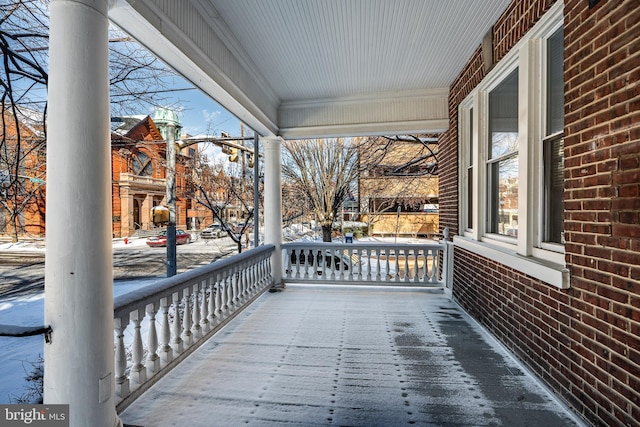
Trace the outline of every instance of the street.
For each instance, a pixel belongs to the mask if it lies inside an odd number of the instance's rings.
[[[44,276],[45,264],[43,251],[8,251],[0,251],[0,298],[42,291],[44,287]],[[122,241],[114,241],[113,262],[113,268],[114,282],[125,280],[154,277],[164,277],[166,273],[166,247],[151,248],[145,245],[144,239],[132,239],[127,245]],[[236,244],[228,237],[218,239],[198,240],[191,243],[177,246],[177,265],[179,273],[207,264],[236,252]]]

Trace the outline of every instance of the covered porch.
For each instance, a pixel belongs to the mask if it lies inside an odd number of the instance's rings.
[[[517,424],[510,416],[541,417],[540,425],[572,424],[546,392],[529,388],[510,359],[489,344],[448,298],[448,291],[580,415],[595,425],[635,425],[638,421],[640,245],[638,133],[638,9],[636,1],[560,0],[344,1],[264,0],[51,0],[47,176],[47,231],[45,323],[53,332],[45,347],[45,404],[70,404],[70,426],[150,425],[158,413],[173,425],[197,424],[190,416],[208,409],[213,425],[217,416],[258,424],[309,417],[314,424],[356,424],[376,419],[397,421],[431,425]],[[264,244],[234,261],[164,282],[161,294],[144,292],[113,303],[109,156],[108,29],[110,19],[254,130],[264,154]],[[327,270],[324,249],[301,246],[294,260],[282,240],[281,185],[281,142],[286,139],[408,134],[439,134],[439,227],[452,229],[454,252],[438,242],[435,256],[395,252],[395,263],[387,267],[388,252],[368,247],[368,268]],[[285,288],[285,283],[373,282],[391,279],[410,291],[373,289]],[[517,228],[497,227],[516,218],[500,212],[505,194],[518,203]],[[492,158],[495,132],[513,136],[508,152]],[[498,173],[517,165],[509,179],[509,194]],[[425,293],[416,288],[441,288],[442,294]],[[153,403],[165,395],[170,400],[165,405]]]
[[[395,426],[404,425],[462,426],[506,425],[572,426],[581,424],[513,358],[438,288],[394,287],[367,287],[289,284],[285,292],[265,293],[171,372],[119,414],[126,426],[168,426],[305,425]]]

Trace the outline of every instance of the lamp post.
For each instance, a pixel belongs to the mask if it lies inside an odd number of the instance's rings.
[[[176,231],[176,179],[175,175],[176,159],[175,130],[175,125],[172,123],[167,123],[166,131],[167,135],[166,154],[167,159],[166,186],[166,194],[167,206],[169,210],[169,221],[166,232],[166,247],[167,255],[166,266],[167,278],[176,275],[177,271]]]

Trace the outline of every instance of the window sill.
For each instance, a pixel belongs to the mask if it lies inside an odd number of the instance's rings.
[[[509,267],[545,282],[555,287],[562,289],[568,289],[570,286],[570,278],[569,271],[565,266],[537,258],[531,257],[526,257],[518,254],[514,251],[495,245],[484,242],[481,242],[461,236],[454,236],[454,245],[479,255],[496,261]]]

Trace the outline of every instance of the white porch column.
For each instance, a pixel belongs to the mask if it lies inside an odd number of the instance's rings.
[[[281,178],[281,140],[278,136],[274,138],[260,138],[264,145],[265,158],[264,162],[265,166],[264,179],[264,236],[265,244],[274,244],[276,247],[272,260],[272,271],[275,287],[282,287],[282,270],[283,266],[282,255],[282,201]]]
[[[45,280],[45,323],[52,327],[52,342],[44,345],[44,404],[70,404],[70,427],[114,427],[120,423],[115,410],[111,219],[111,188],[108,67],[108,0],[53,0],[50,5],[50,22],[49,103],[47,153],[47,218]]]

